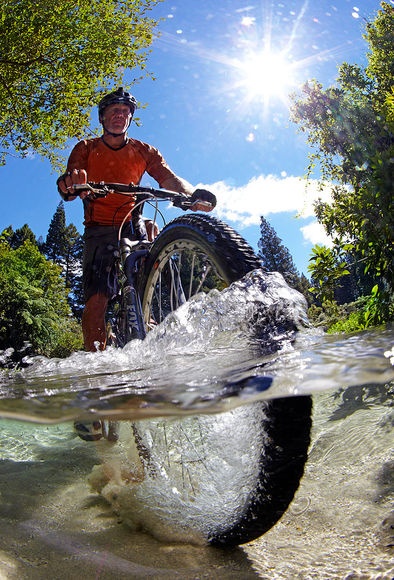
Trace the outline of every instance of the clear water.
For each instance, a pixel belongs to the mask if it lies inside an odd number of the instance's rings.
[[[110,349],[103,353],[77,353],[65,360],[34,359],[33,364],[20,373],[3,372],[0,379],[0,409],[2,436],[0,443],[0,578],[78,578],[84,573],[90,578],[317,578],[393,578],[393,428],[394,330],[388,329],[340,337],[329,336],[306,325],[304,305],[299,295],[289,290],[278,275],[255,273],[223,292],[197,298],[156,329],[142,342],[133,342],[122,351]],[[187,536],[181,544],[165,529],[148,534],[119,522],[110,505],[92,491],[87,481],[93,469],[104,457],[97,444],[80,441],[73,433],[72,420],[96,415],[127,420],[170,415],[221,413],[252,401],[311,393],[314,403],[312,442],[304,476],[292,504],[279,522],[261,538],[234,550],[219,550],[191,543]],[[299,330],[295,336],[292,329],[295,324]]]

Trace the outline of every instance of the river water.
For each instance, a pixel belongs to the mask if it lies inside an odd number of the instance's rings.
[[[287,287],[279,275],[256,272],[222,292],[199,297],[184,306],[148,335],[147,340],[132,342],[122,350],[109,349],[102,353],[76,353],[64,360],[35,357],[24,371],[2,371],[0,378],[0,411],[2,435],[0,446],[0,578],[95,578],[99,579],[143,578],[224,579],[228,578],[323,579],[390,579],[394,576],[393,431],[394,329],[388,328],[345,336],[330,336],[308,326],[302,297]],[[313,401],[313,423],[308,458],[302,480],[291,504],[277,524],[259,538],[238,548],[219,549],[192,542],[190,536],[181,541],[162,529],[159,535],[128,526],[90,485],[91,472],[102,460],[101,442],[84,442],[74,434],[73,420],[102,416],[123,421],[195,414],[225,417],[230,410],[256,401],[311,394]]]

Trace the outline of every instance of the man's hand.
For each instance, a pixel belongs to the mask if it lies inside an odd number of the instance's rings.
[[[203,189],[196,189],[193,193],[190,199],[192,203],[191,210],[196,211],[201,210],[199,211],[209,212],[213,210],[216,205],[216,196],[207,190]]]
[[[60,194],[65,201],[70,201],[74,200],[78,196],[84,199],[88,195],[89,191],[81,191],[78,195],[73,195],[75,192],[74,188],[74,184],[80,184],[87,183],[87,174],[85,170],[74,169],[60,176],[57,181],[58,190]]]

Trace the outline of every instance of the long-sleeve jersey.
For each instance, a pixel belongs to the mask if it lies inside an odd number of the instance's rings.
[[[84,169],[87,173],[88,181],[93,182],[121,183],[138,185],[145,171],[157,181],[160,187],[189,194],[191,190],[189,184],[174,174],[167,164],[159,151],[153,147],[140,141],[129,138],[123,147],[115,150],[105,144],[102,138],[95,138],[87,140],[82,140],[75,146],[70,155],[67,166],[68,171],[75,169]],[[133,198],[128,199],[124,195],[112,194],[104,198],[98,198],[92,201],[84,201],[84,224],[88,227],[94,225],[112,225],[119,226],[125,217],[134,206]]]

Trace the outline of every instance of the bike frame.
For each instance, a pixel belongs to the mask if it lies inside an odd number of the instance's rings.
[[[105,197],[111,193],[115,193],[136,198],[136,203],[131,211],[125,218],[119,228],[118,246],[119,250],[118,267],[118,281],[121,294],[124,298],[126,310],[125,319],[127,326],[127,341],[135,339],[145,339],[147,331],[142,309],[140,297],[136,288],[141,260],[148,255],[152,242],[144,240],[133,241],[128,238],[121,237],[121,233],[124,223],[131,218],[132,212],[149,200],[160,201],[171,201],[173,205],[184,210],[191,209],[192,203],[187,195],[173,191],[133,185],[101,183],[88,183],[84,184],[75,184],[73,189],[77,192],[88,191],[88,198]],[[74,195],[69,193],[69,197]]]

